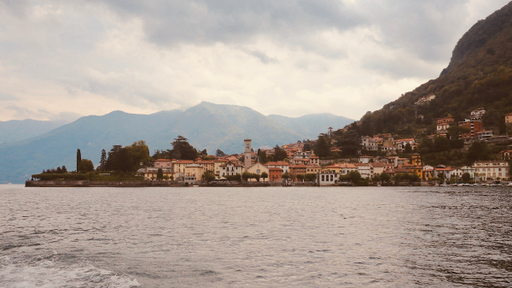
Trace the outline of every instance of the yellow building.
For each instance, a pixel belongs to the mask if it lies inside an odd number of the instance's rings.
[[[202,166],[198,164],[191,164],[186,166],[185,165],[184,178],[184,182],[187,184],[195,184],[201,181],[202,180],[202,176],[204,172],[203,166]]]

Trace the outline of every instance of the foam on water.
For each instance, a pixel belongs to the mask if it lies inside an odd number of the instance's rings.
[[[61,288],[68,287],[98,287],[123,288],[140,287],[140,284],[134,278],[129,275],[118,275],[114,272],[98,268],[86,263],[67,265],[56,261],[50,257],[40,256],[25,260],[17,259],[12,259],[9,257],[5,256],[0,258],[0,286],[5,287],[21,288],[44,287]]]

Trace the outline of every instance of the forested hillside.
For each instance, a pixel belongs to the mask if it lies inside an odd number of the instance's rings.
[[[453,52],[452,58],[448,68],[444,69],[439,77],[420,86],[413,91],[405,94],[397,100],[386,105],[380,110],[364,115],[359,124],[360,132],[363,136],[389,132],[403,136],[410,136],[435,133],[434,120],[451,114],[457,122],[467,117],[471,111],[483,106],[487,111],[483,119],[484,128],[492,129],[497,133],[505,133],[504,115],[512,112],[512,2],[485,19],[478,22],[459,40]],[[414,104],[420,99],[435,94],[435,99],[421,105]]]

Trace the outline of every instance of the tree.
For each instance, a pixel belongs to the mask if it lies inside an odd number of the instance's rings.
[[[296,176],[297,180],[302,181],[305,179],[305,175],[303,174],[297,174]]]
[[[263,178],[263,181],[267,181],[264,179],[267,179],[269,176],[267,172],[262,172],[261,174],[261,178]]]
[[[119,171],[126,172],[135,171],[136,167],[127,148],[124,148],[120,145],[113,145],[112,149],[108,152],[108,156],[105,167],[105,170],[112,171]]]
[[[214,180],[215,179],[215,175],[212,171],[208,170],[203,173],[203,181],[206,181],[208,183]]]
[[[434,142],[434,152],[438,152],[449,151],[450,149],[450,143],[448,139],[446,137],[442,136],[437,136],[439,137],[435,137]]]
[[[408,142],[405,147],[405,151],[403,152],[408,153],[412,153],[412,147]]]
[[[291,178],[289,173],[283,173],[282,175],[282,179],[286,179]]]
[[[107,158],[105,149],[102,149],[101,153],[100,164],[98,168],[100,169],[98,170],[105,170],[106,162],[107,162]]]
[[[486,142],[482,141],[474,141],[468,150],[467,157],[468,161],[473,162],[481,160],[491,160],[492,156],[492,152],[490,148],[488,147]]]
[[[86,173],[94,171],[94,166],[91,160],[85,159],[81,159],[79,166],[77,171],[81,173]]]
[[[178,135],[171,144],[173,148],[170,152],[171,156],[176,159],[181,160],[194,160],[198,158],[199,154],[195,148],[191,146],[188,142],[188,139],[180,135]]]
[[[470,174],[466,172],[466,174],[465,172],[462,176],[462,181],[467,183],[468,181],[469,183],[471,175]]]
[[[357,171],[352,171],[349,173],[350,179],[351,180],[353,184],[357,184],[361,179],[361,176],[359,172]]]
[[[146,141],[141,140],[134,142],[132,145],[124,147],[129,155],[129,160],[134,168],[132,169],[137,169],[138,167],[148,165],[151,161],[152,159],[149,154],[149,149],[145,142]]]
[[[380,178],[382,182],[386,182],[387,183],[389,182],[391,177],[390,176],[388,173],[384,172],[380,174]]]
[[[305,176],[305,180],[308,181],[312,182],[316,180],[316,176],[318,176],[314,173],[307,173]]]
[[[220,149],[217,149],[216,152],[216,156],[218,157],[222,157],[227,155]]]
[[[349,126],[349,130],[343,132],[339,130],[335,132],[334,131],[335,135],[339,135],[336,143],[337,143],[338,147],[342,150],[342,155],[346,157],[351,156],[357,156],[360,149],[360,136],[356,130],[357,124],[355,124],[355,128],[353,125]]]
[[[314,150],[316,155],[323,158],[331,156],[330,143],[328,140],[326,136],[319,135],[318,140],[317,139],[316,144]]]
[[[157,172],[157,175],[156,180],[161,181],[163,180],[163,172],[162,168],[159,168]]]
[[[283,161],[288,156],[286,151],[281,149],[281,148],[276,145],[274,154],[273,159],[273,161]]]
[[[251,178],[253,178],[257,180],[259,183],[261,175],[256,173],[253,173]]]
[[[247,172],[243,172],[242,177],[244,181],[248,181],[248,179],[252,178],[253,174],[252,176],[252,173]]]
[[[81,157],[81,153],[80,149],[77,149],[76,161],[77,169],[76,169],[78,173],[79,169],[79,166],[81,162],[82,158]]]

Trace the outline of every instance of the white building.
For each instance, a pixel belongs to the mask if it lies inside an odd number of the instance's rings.
[[[494,180],[509,179],[509,166],[508,162],[504,161],[478,161],[473,164],[473,168],[475,169],[475,180],[480,181]]]
[[[373,171],[373,167],[369,164],[361,163],[356,163],[357,169],[363,179],[372,179],[374,175]]]
[[[243,172],[243,166],[230,161],[220,166],[219,165],[220,171],[220,176],[234,175],[239,174],[241,175]]]
[[[324,186],[335,185],[338,183],[339,177],[338,173],[331,171],[323,171],[317,173],[317,184],[320,186]]]

